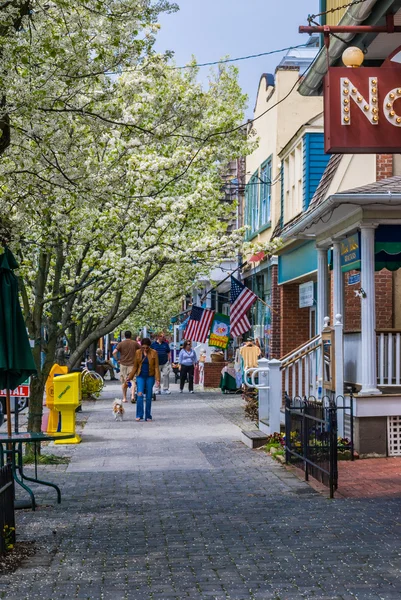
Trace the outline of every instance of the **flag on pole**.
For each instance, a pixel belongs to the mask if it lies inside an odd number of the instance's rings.
[[[257,299],[257,296],[237,279],[231,276],[230,305],[230,320],[231,334],[234,336],[238,336],[249,330],[251,326],[246,314],[249,309]]]
[[[190,315],[188,324],[184,335],[185,339],[202,343],[205,343],[208,337],[215,311],[208,309],[204,309],[198,306],[193,306]]]

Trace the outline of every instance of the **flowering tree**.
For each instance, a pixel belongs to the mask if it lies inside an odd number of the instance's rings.
[[[34,431],[40,430],[43,390],[58,345],[65,336],[71,349],[69,367],[79,363],[85,350],[101,336],[113,331],[129,317],[149,309],[153,319],[178,298],[194,279],[228,256],[234,255],[241,237],[240,232],[226,236],[227,218],[233,207],[221,203],[221,165],[248,150],[240,127],[245,102],[233,68],[224,68],[211,75],[209,88],[205,91],[196,81],[197,69],[180,70],[152,50],[158,11],[174,9],[167,2],[144,0],[87,0],[83,3],[61,0],[47,3],[32,2],[30,11],[4,43],[4,69],[0,73],[0,82],[4,99],[2,118],[11,133],[0,163],[0,214],[7,215],[3,225],[20,260],[20,281],[24,312],[30,336],[34,341],[34,356],[39,376],[32,381],[29,428]],[[23,2],[8,3],[15,10],[22,9]],[[12,64],[17,65],[11,77]]]

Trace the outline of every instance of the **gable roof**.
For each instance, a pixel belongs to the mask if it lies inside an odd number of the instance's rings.
[[[337,170],[342,158],[342,154],[335,154],[330,157],[319,183],[311,200],[308,209],[309,210],[315,207],[321,203],[325,198],[331,183]]]

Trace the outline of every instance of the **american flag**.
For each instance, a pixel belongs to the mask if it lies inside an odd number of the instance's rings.
[[[249,330],[251,326],[246,314],[249,309],[257,299],[257,296],[237,279],[231,276],[230,305],[231,303],[230,312],[230,324],[232,336],[238,336]]]
[[[208,337],[215,311],[208,309],[204,309],[197,306],[193,306],[191,311],[187,328],[186,328],[184,336],[186,340],[196,341],[201,343],[205,343]]]

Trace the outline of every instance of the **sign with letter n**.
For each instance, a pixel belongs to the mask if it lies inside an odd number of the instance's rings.
[[[387,60],[384,67],[361,67],[357,68],[337,67],[330,68],[325,78],[324,93],[324,118],[325,152],[330,153],[399,153],[401,146],[401,64]]]

